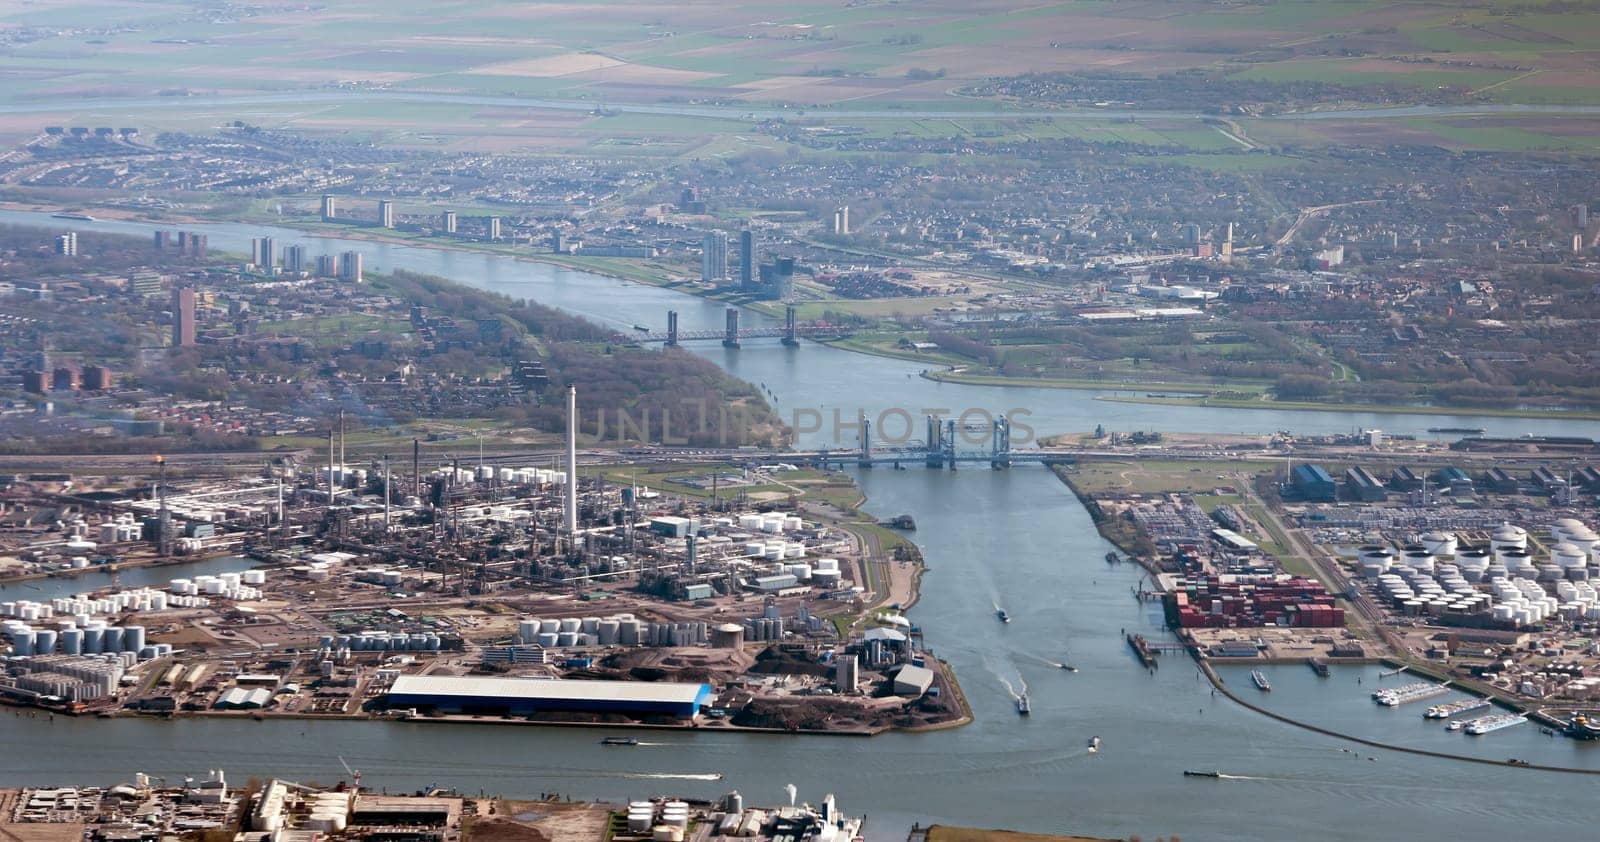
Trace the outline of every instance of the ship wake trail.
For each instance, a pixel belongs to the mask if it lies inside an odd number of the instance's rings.
[[[723,779],[723,775],[715,773],[619,773],[618,777],[629,779],[660,780],[678,780],[715,781]]]

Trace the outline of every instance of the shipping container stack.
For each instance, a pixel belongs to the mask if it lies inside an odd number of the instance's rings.
[[[1231,628],[1273,626],[1307,628],[1335,628],[1344,626],[1344,609],[1336,606],[1334,597],[1317,581],[1301,577],[1280,579],[1236,580],[1225,582],[1216,576],[1181,579],[1168,604],[1173,619],[1181,628]]]

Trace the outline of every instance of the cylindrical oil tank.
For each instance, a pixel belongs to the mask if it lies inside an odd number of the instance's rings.
[[[82,655],[83,632],[80,628],[63,629],[59,636],[61,647],[64,654],[71,655]]]
[[[12,652],[15,656],[22,657],[34,656],[36,650],[35,645],[36,631],[30,630],[16,630],[9,633],[12,639]]]
[[[1551,550],[1551,559],[1554,564],[1563,569],[1586,566],[1588,559],[1587,554],[1574,545],[1568,542],[1563,542],[1555,545]]]
[[[1421,542],[1426,550],[1436,555],[1454,555],[1458,547],[1458,539],[1454,534],[1443,532],[1429,532],[1421,536]]]
[[[123,626],[123,651],[138,652],[146,645],[145,636],[146,631],[143,626],[135,625]]]
[[[581,631],[581,619],[577,618],[565,618],[560,621],[559,631],[563,633],[575,633]]]
[[[711,644],[714,649],[738,649],[742,647],[744,639],[744,627],[736,623],[726,623],[715,626],[711,631]]]
[[[1436,561],[1436,557],[1425,550],[1413,550],[1405,553],[1404,563],[1409,569],[1426,572],[1431,572],[1434,568]]]
[[[684,828],[665,824],[654,826],[651,832],[651,837],[654,842],[682,842],[684,835]]]
[[[1505,565],[1509,575],[1514,577],[1522,573],[1530,571],[1533,565],[1533,556],[1528,550],[1520,548],[1508,548],[1501,552],[1499,560]]]
[[[1491,536],[1491,546],[1496,549],[1515,548],[1526,548],[1528,538],[1526,530],[1521,527],[1506,523],[1495,529]]]
[[[604,619],[598,623],[596,632],[598,643],[604,646],[609,646],[618,644],[621,622],[615,619]]]

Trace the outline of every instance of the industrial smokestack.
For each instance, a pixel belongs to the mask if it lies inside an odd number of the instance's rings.
[[[566,447],[567,471],[565,492],[564,521],[565,529],[573,546],[576,547],[577,517],[577,473],[576,450],[577,422],[576,393],[575,386],[569,386],[567,401],[567,424]]]

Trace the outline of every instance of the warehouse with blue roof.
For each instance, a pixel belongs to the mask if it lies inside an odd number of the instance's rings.
[[[523,715],[551,711],[663,715],[690,719],[712,703],[714,689],[707,683],[689,683],[440,676],[402,676],[396,679],[386,696],[388,706],[441,712],[489,715]]]
[[[1308,500],[1331,502],[1336,499],[1336,488],[1334,480],[1328,472],[1320,466],[1312,464],[1302,464],[1295,467],[1291,474],[1292,485],[1302,497]]]

